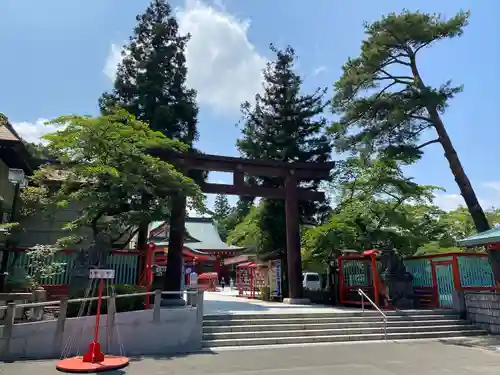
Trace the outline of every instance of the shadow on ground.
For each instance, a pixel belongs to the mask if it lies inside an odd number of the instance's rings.
[[[470,348],[478,348],[486,350],[500,353],[500,337],[491,335],[486,336],[472,337],[465,338],[453,339],[447,339],[439,340],[439,342],[445,345],[458,346]]]
[[[174,354],[164,355],[158,355],[136,356],[129,356],[130,363],[132,364],[136,362],[140,362],[145,359],[160,360],[172,360],[180,358],[190,357],[203,356],[214,356],[218,354],[217,352],[214,352],[208,349],[202,349],[202,350],[195,352],[178,353]]]

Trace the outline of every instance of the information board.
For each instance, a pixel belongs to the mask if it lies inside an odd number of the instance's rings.
[[[282,278],[281,271],[281,260],[274,260],[270,262],[269,273],[268,272],[270,291],[270,297],[281,297],[282,288],[281,287],[281,282]]]

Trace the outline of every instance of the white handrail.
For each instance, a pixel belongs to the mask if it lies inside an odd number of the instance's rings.
[[[388,318],[387,316],[369,297],[362,289],[358,289],[358,293],[361,297],[362,314],[363,312],[364,314],[364,298],[366,298],[373,307],[380,313],[383,318],[384,324],[384,339],[387,340],[387,324]]]

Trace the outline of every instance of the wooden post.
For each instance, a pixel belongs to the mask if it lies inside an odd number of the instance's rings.
[[[116,306],[116,296],[112,295],[108,297],[107,302],[107,327],[106,331],[107,335],[106,340],[106,348],[108,352],[110,352],[113,341],[113,335],[115,322]]]
[[[288,272],[289,294],[290,303],[291,302],[302,299],[303,295],[302,280],[302,271],[300,247],[299,228],[299,213],[297,189],[297,180],[294,174],[294,170],[291,170],[289,176],[287,176],[285,183],[286,196],[285,201],[286,227],[287,266]]]
[[[167,291],[181,291],[181,285],[183,253],[185,226],[186,204],[186,197],[181,195],[172,195],[170,222],[169,241],[169,245],[167,257],[167,262],[168,266],[164,278],[164,285],[163,289]],[[182,300],[182,296],[180,292],[179,294],[169,294],[164,297],[167,299]]]
[[[15,312],[15,303],[9,302],[7,305],[7,309],[4,321],[3,336],[2,334],[3,347],[0,353],[0,360],[4,359],[9,359],[10,355],[10,342],[13,332]]]
[[[161,291],[160,289],[156,289],[155,291],[154,298],[153,317],[153,321],[156,322],[160,322],[161,296]]]
[[[33,292],[33,298],[34,302],[45,302],[47,299],[47,291],[43,289],[38,289]],[[43,320],[44,308],[43,306],[40,306],[33,308],[33,320],[35,321],[39,321]]]
[[[64,332],[66,318],[67,316],[68,298],[67,296],[63,296],[60,302],[60,309],[59,314],[56,325],[56,330],[54,338],[53,347],[54,356],[55,355],[59,357],[63,348]]]

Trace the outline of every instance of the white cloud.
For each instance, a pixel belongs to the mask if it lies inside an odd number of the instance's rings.
[[[187,0],[184,7],[176,12],[181,34],[191,33],[191,38],[186,49],[186,56],[188,68],[188,85],[198,91],[198,99],[201,104],[206,104],[219,111],[228,112],[236,112],[243,101],[253,99],[254,95],[262,90],[262,70],[265,66],[266,59],[258,53],[248,39],[248,31],[250,24],[248,20],[240,20],[230,14],[195,0]]]
[[[460,206],[464,206],[465,204],[463,197],[459,194],[443,194],[439,193],[441,194],[435,194],[434,203],[436,205],[445,211],[451,211],[455,209]]]
[[[314,68],[313,75],[314,76],[316,76],[322,73],[327,71],[328,70],[326,66],[320,66],[315,69]]]
[[[181,34],[191,33],[191,38],[186,49],[186,55],[188,70],[187,84],[198,91],[198,103],[206,105],[217,111],[227,113],[237,112],[241,103],[247,100],[252,100],[255,94],[262,90],[262,70],[265,66],[267,60],[257,52],[254,46],[248,39],[249,21],[238,19],[224,10],[219,2],[215,7],[196,0],[187,0],[183,8],[179,8],[176,12]],[[121,58],[121,50],[116,44],[112,44],[103,71],[113,81],[116,73],[116,66]]]
[[[496,193],[500,195],[500,181],[492,181],[482,184],[486,187],[493,190]]]
[[[57,131],[60,127],[56,125],[44,125],[49,120],[40,118],[33,122],[17,122],[12,123],[12,125],[16,131],[25,141],[30,142],[40,142],[43,135]]]
[[[477,196],[480,204],[484,210],[487,210],[496,207],[500,207],[500,181],[493,181],[479,184],[475,190]],[[466,207],[462,194],[455,194],[439,193],[435,195],[434,204],[446,211],[450,211],[455,209],[460,206]],[[484,189],[486,186],[487,190]]]
[[[103,69],[103,73],[113,82],[114,82],[116,76],[117,66],[120,62],[122,58],[121,52],[122,50],[121,46],[115,44],[111,44],[109,53],[105,61],[105,64]]]

